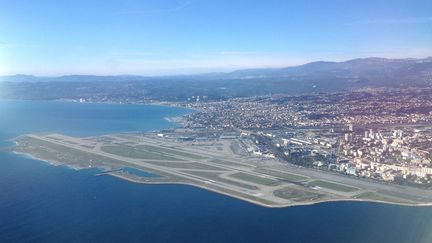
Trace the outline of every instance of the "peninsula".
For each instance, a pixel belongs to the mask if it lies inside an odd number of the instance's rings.
[[[155,184],[186,184],[223,194],[266,207],[282,207],[312,204],[321,202],[346,200],[355,201],[369,201],[408,205],[429,205],[432,200],[432,191],[425,189],[359,178],[324,170],[306,168],[287,163],[282,163],[274,158],[259,157],[244,153],[240,138],[235,136],[222,135],[215,138],[203,137],[199,129],[190,129],[180,128],[155,132],[116,134],[81,138],[52,133],[42,134],[27,134],[14,139],[16,145],[11,150],[16,153],[23,154],[57,165],[64,165],[77,169],[98,168],[102,171],[96,175],[110,175],[138,183]]]

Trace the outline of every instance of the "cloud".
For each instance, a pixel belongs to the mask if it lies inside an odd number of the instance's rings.
[[[193,1],[185,1],[171,8],[152,9],[134,10],[117,12],[116,14],[121,15],[140,15],[151,14],[170,13],[180,11],[184,9],[193,4]]]
[[[407,18],[381,18],[375,19],[361,20],[349,23],[348,25],[383,25],[404,24],[421,24],[432,23],[432,17],[409,17]]]

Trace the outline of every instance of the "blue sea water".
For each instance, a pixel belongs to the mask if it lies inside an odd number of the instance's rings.
[[[96,170],[75,171],[65,167],[55,167],[43,162],[0,151],[0,242],[248,242],[380,242],[432,242],[432,208],[424,208],[353,202],[338,202],[278,209],[264,208],[222,195],[189,186],[177,185],[146,185],[133,183],[109,176],[95,176]],[[163,118],[185,114],[189,110],[159,106],[92,104],[33,101],[0,101],[0,144],[4,146],[11,145],[7,140],[22,133],[55,131],[77,136],[95,135],[114,132],[154,130],[174,126]]]

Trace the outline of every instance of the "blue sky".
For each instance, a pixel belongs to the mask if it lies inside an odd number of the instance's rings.
[[[217,71],[227,71],[244,68],[290,66],[318,60],[337,61],[360,57],[376,56],[389,57],[424,57],[432,55],[432,1],[374,0],[348,1],[322,0],[307,1],[271,0],[260,1],[232,0],[84,0],[0,0],[0,75],[19,73],[41,75],[88,74],[137,74],[152,75],[194,73]]]

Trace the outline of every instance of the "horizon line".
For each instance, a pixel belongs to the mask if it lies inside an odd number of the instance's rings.
[[[302,66],[309,64],[322,62],[333,63],[340,63],[347,62],[355,60],[368,59],[375,59],[398,60],[417,60],[432,59],[432,55],[427,55],[423,57],[401,57],[396,58],[377,56],[362,57],[346,59],[339,61],[334,61],[319,59],[315,61],[304,62],[300,64],[295,65],[263,66],[251,67],[247,67],[235,69],[228,71],[213,71],[195,72],[180,74],[182,73],[164,74],[153,74],[155,75],[147,74],[135,74],[131,73],[115,74],[102,74],[80,73],[59,74],[55,75],[37,75],[25,73],[3,74],[0,75],[1,78],[7,77],[22,76],[26,76],[38,78],[55,78],[71,76],[87,76],[104,77],[102,76],[110,77],[133,76],[140,77],[144,77],[148,78],[155,77],[183,76],[195,75],[218,74],[216,73],[226,74],[234,72],[243,70],[264,69],[279,69]]]

